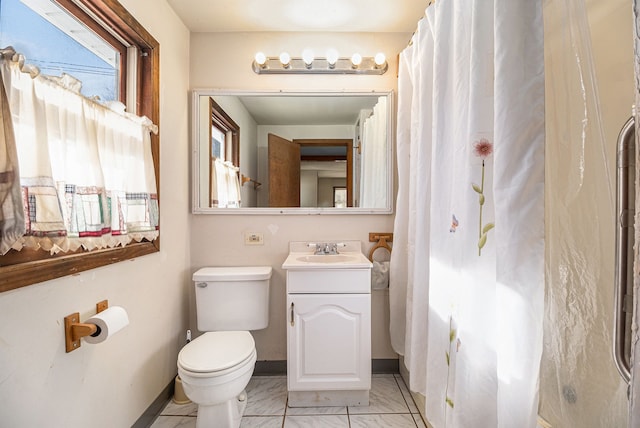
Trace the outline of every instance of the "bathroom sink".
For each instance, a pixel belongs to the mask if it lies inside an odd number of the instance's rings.
[[[308,242],[291,242],[289,254],[282,266],[285,270],[326,269],[362,269],[371,268],[371,263],[364,254],[360,250],[360,241],[342,241],[337,254],[315,254]]]
[[[296,256],[296,260],[301,262],[308,263],[337,263],[352,262],[357,260],[357,257],[353,255],[341,254],[330,255],[318,254],[312,254],[310,255],[305,255],[297,257]]]

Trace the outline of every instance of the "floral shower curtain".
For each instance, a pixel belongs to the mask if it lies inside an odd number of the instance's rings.
[[[441,0],[428,8],[409,47],[400,55],[397,153],[399,185],[390,289],[392,345],[404,358],[410,373],[411,389],[426,395],[426,416],[433,427],[535,427],[538,401],[537,389],[541,351],[544,284],[544,96],[542,3],[505,0],[483,0],[469,1]]]

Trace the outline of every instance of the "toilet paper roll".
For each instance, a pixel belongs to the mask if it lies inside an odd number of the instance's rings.
[[[117,306],[112,306],[85,321],[88,324],[94,324],[98,327],[98,331],[93,335],[85,337],[84,339],[86,343],[94,344],[103,342],[129,324],[128,316],[124,308]]]

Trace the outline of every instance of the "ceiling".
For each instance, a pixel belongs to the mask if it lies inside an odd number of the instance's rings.
[[[369,94],[364,96],[348,96],[344,95],[328,96],[288,96],[284,95],[270,96],[240,96],[239,99],[254,119],[258,125],[352,125],[356,122],[360,110],[371,109],[377,102],[377,96]]]
[[[268,32],[272,31],[349,32],[403,32],[410,33],[414,31],[428,4],[429,0],[168,0],[169,4],[192,32]]]

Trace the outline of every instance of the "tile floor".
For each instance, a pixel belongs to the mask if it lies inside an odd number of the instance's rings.
[[[392,428],[426,428],[400,375],[385,374],[383,375],[373,375],[370,396],[370,405],[366,407],[357,406],[317,408],[291,408],[287,406],[287,397],[286,376],[254,376],[247,387],[248,403],[241,424],[241,428],[295,428],[312,427],[331,428],[336,427],[369,428],[379,427]],[[197,408],[193,403],[185,405],[177,405],[170,401],[150,428],[195,428]]]

